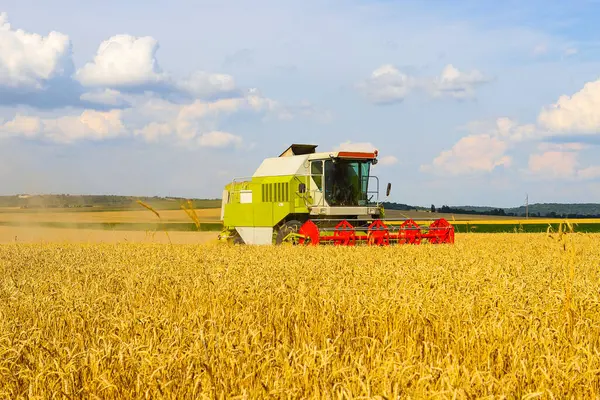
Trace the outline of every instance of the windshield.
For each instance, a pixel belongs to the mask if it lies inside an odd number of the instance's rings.
[[[339,159],[334,162],[333,160],[326,160],[324,169],[325,185],[325,199],[330,206],[366,206],[368,203],[368,184],[370,167],[371,163],[368,161]]]

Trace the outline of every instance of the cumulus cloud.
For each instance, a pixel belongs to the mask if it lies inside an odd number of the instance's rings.
[[[507,117],[500,117],[492,121],[471,121],[463,127],[472,135],[481,134],[487,134],[508,142],[512,142],[516,143],[541,138],[542,134],[538,128],[533,124],[522,124],[515,120]]]
[[[474,97],[476,88],[485,83],[489,82],[489,78],[486,78],[482,73],[477,70],[466,72],[460,71],[451,64],[445,66],[440,77],[434,79],[431,83],[431,89],[434,96],[438,97],[447,96],[459,99],[469,98]]]
[[[507,143],[497,137],[487,134],[471,135],[462,138],[449,150],[443,151],[432,161],[431,165],[425,165],[421,167],[422,171],[444,174],[457,175],[490,172],[499,167],[509,167],[512,161],[511,157],[505,154],[507,147]]]
[[[460,71],[451,64],[445,65],[439,77],[427,78],[420,78],[408,75],[391,64],[385,64],[373,71],[370,77],[356,86],[372,103],[382,105],[402,102],[410,93],[416,90],[423,90],[435,97],[451,97],[457,99],[463,99],[473,97],[477,87],[491,80],[477,70],[466,72]]]
[[[524,142],[537,144],[537,153],[530,154],[527,172],[532,176],[551,179],[556,178],[589,179],[596,176],[597,166],[582,168],[578,160],[580,152],[590,147],[589,145],[577,142],[557,143],[545,142],[548,138],[548,131],[534,124],[520,124],[516,121],[505,117],[496,119],[493,123],[474,121],[466,125],[466,130],[472,133],[462,138],[449,150],[442,151],[433,161],[430,165],[421,166],[422,171],[456,175],[469,174],[480,172],[490,172],[499,166],[510,167],[512,163],[512,158],[507,151]]]
[[[81,100],[93,103],[101,104],[114,107],[126,107],[129,103],[121,92],[113,89],[102,89],[100,90],[92,91],[83,93],[80,97]]]
[[[480,121],[472,121],[464,127],[469,134],[460,139],[451,149],[442,151],[430,164],[421,166],[422,171],[440,174],[460,175],[465,174],[488,173],[499,167],[509,168],[513,161],[511,156],[507,155],[507,151],[518,143],[535,139],[539,137],[539,132],[534,124],[521,124],[514,120],[506,117],[501,117],[492,122]]]
[[[415,80],[392,65],[386,64],[374,70],[368,79],[358,84],[358,88],[362,91],[370,101],[376,104],[389,104],[402,102],[413,88],[415,84]]]
[[[8,21],[7,13],[0,13],[0,86],[28,91],[36,91],[44,89],[50,80],[69,73],[72,67],[71,50],[71,44],[68,36],[59,32],[52,31],[46,36],[13,29]]]
[[[573,133],[588,134],[600,134],[600,105],[600,80],[595,81],[586,83],[582,89],[571,96],[565,95],[561,96],[556,103],[542,109],[538,117],[538,123],[555,134],[564,134],[568,135]]]
[[[179,89],[188,93],[198,98],[209,98],[222,93],[235,93],[238,89],[235,80],[230,74],[209,73],[204,71],[195,71],[187,78],[180,81],[177,85]]]
[[[572,172],[573,168],[565,168],[578,157],[576,153],[585,149],[590,146],[577,142],[559,143],[545,142],[548,138],[548,131],[534,124],[521,124],[514,120],[506,117],[501,117],[492,122],[472,121],[464,127],[469,134],[462,138],[449,150],[442,151],[434,160],[432,164],[422,166],[423,171],[452,174],[457,175],[478,172],[490,172],[498,166],[510,167],[512,163],[512,157],[506,153],[522,144],[537,144],[537,149],[540,153],[535,155],[530,162],[529,172],[534,175],[543,168],[546,162],[554,157],[558,165]]]
[[[580,151],[589,148],[589,145],[582,143],[547,143],[543,142],[545,143],[540,143],[537,147],[539,151],[543,152],[550,151]]]
[[[571,146],[560,149],[554,149],[538,153],[530,154],[527,172],[532,176],[545,180],[559,179],[580,181],[589,180],[600,178],[600,165],[582,166],[579,159],[580,153],[580,148],[576,146]]]
[[[171,93],[197,99],[212,99],[225,96],[235,97],[240,95],[241,89],[237,87],[235,80],[231,75],[197,70],[184,78],[178,78],[162,70],[157,57],[159,46],[158,40],[150,36],[139,37],[122,34],[113,36],[101,43],[93,60],[77,71],[75,77],[84,87],[94,87],[124,90],[151,90],[167,94]]]
[[[158,41],[150,36],[114,35],[100,44],[93,59],[75,72],[72,60],[71,46],[68,36],[54,31],[45,36],[12,29],[5,13],[0,16],[0,104],[15,106],[25,104],[35,108],[52,109],[67,107],[78,109],[78,115],[48,117],[48,112],[43,117],[19,115],[0,126],[2,136],[17,136],[36,137],[65,142],[87,139],[103,140],[127,134],[149,141],[159,141],[170,136],[169,140],[195,143],[200,146],[219,147],[239,144],[239,137],[222,131],[220,125],[227,117],[235,114],[266,119],[290,120],[299,116],[327,121],[328,114],[320,112],[311,103],[303,102],[299,105],[286,106],[262,94],[256,89],[245,90],[239,87],[232,75],[202,71],[195,71],[185,78],[175,77],[162,70],[157,59]]]
[[[257,91],[251,91],[246,95],[241,97],[221,99],[213,101],[198,100],[187,104],[175,104],[159,98],[151,97],[145,102],[135,103],[135,108],[131,110],[132,117],[142,122],[141,126],[133,129],[133,134],[146,140],[154,142],[166,138],[173,143],[189,143],[193,142],[203,147],[217,147],[238,146],[241,142],[241,137],[220,130],[219,127],[222,121],[233,115],[241,113],[247,113],[255,117],[272,115],[276,118],[286,119],[291,115],[286,108],[274,100],[259,95]],[[146,123],[149,118],[152,122]]]
[[[214,131],[201,135],[198,139],[198,143],[200,146],[207,147],[220,148],[227,147],[232,145],[236,145],[238,146],[242,144],[242,137],[229,133],[220,131]]]
[[[80,115],[49,118],[18,115],[12,120],[0,125],[0,136],[23,136],[33,138],[41,138],[63,143],[70,143],[80,140],[106,140],[121,136],[130,136],[149,142],[165,142],[176,145],[180,144],[222,148],[241,145],[242,137],[220,130],[222,123],[232,116],[242,114],[254,119],[268,116],[281,119],[292,118],[296,116],[277,101],[260,95],[257,91],[251,91],[242,97],[221,99],[213,101],[196,100],[190,103],[181,104],[172,102],[155,95],[125,95],[111,89],[86,93],[82,98],[113,105],[128,102],[127,108],[112,108],[107,111],[85,109]]]
[[[68,143],[84,139],[99,140],[116,137],[125,134],[126,130],[121,119],[122,117],[122,110],[114,110],[107,112],[101,112],[93,110],[85,110],[79,115],[54,118],[43,118],[19,115],[12,120],[0,125],[0,133],[6,136],[15,136],[40,137],[57,142]]]
[[[76,71],[73,63],[70,39],[67,35],[54,31],[45,36],[14,29],[9,25],[7,13],[0,13],[0,104],[27,104],[51,109],[50,104],[91,107],[96,104],[101,108],[107,106],[126,105],[114,90],[133,92],[154,91],[166,96],[173,95],[189,99],[209,99],[226,96],[239,96],[241,92],[232,76],[226,74],[195,71],[185,78],[174,77],[161,69],[157,56],[159,42],[151,36],[138,37],[126,34],[115,35],[101,42],[93,59]],[[45,97],[29,95],[43,90]]]
[[[205,101],[227,98],[244,98],[251,102],[254,108],[278,107],[256,91],[251,92],[238,87],[234,77],[227,74],[197,70],[183,78],[174,76],[162,70],[157,57],[159,42],[149,35],[140,37],[124,34],[114,35],[101,43],[93,59],[74,72],[70,42],[68,36],[53,31],[47,37],[12,29],[5,14],[0,14],[0,104],[26,104],[51,108],[50,103],[59,106],[75,106],[105,110],[109,107],[126,107],[129,103],[123,98],[123,93],[130,94],[153,92],[169,100],[186,103],[197,99]],[[292,110],[280,110],[280,119],[289,119],[301,114],[327,120],[304,103]],[[14,93],[15,88],[25,88],[29,90],[52,89],[46,91],[45,97],[26,97],[22,94]],[[58,87],[48,87],[47,83],[61,78]],[[14,90],[5,96],[6,88]]]
[[[577,177],[582,180],[590,180],[600,178],[600,166],[591,166],[589,167],[583,168],[578,170],[577,173]]]
[[[169,124],[165,123],[152,122],[139,129],[134,130],[134,135],[143,137],[147,142],[157,142],[162,138],[173,134],[173,129]]]
[[[549,178],[566,178],[571,177],[576,173],[577,161],[577,153],[573,152],[559,151],[548,151],[540,154],[533,154],[530,156],[528,166],[531,173]]]
[[[3,136],[16,136],[21,135],[27,137],[32,137],[36,135],[40,132],[41,128],[41,122],[39,118],[35,117],[26,116],[18,114],[13,119],[7,122],[0,125],[0,134]]]
[[[156,52],[158,48],[158,41],[150,36],[138,37],[123,34],[113,36],[101,43],[93,60],[85,64],[76,74],[76,78],[83,86],[100,86],[109,88],[139,86],[159,83],[167,80],[167,75],[161,69],[156,58]]]

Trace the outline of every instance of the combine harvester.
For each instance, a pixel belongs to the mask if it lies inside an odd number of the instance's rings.
[[[370,167],[377,163],[378,152],[339,151],[335,152],[316,152],[316,145],[293,144],[279,156],[265,159],[252,177],[235,179],[224,188],[222,202],[221,215],[223,230],[219,236],[219,240],[241,244],[257,244],[261,245],[289,243],[304,245],[332,244],[352,246],[361,243],[372,245],[411,244],[429,243],[433,244],[454,243],[454,227],[444,219],[437,219],[428,226],[420,226],[412,219],[391,222],[383,219],[384,210],[379,200],[379,179],[370,174]],[[392,184],[388,183],[385,197],[389,196]]]

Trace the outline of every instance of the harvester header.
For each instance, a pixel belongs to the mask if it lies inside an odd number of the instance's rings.
[[[277,157],[265,158],[251,177],[237,178],[225,186],[222,199],[221,216],[224,228],[219,237],[223,240],[239,244],[279,244],[286,243],[316,245],[330,243],[338,245],[354,245],[362,243],[373,245],[438,243],[454,243],[454,227],[444,219],[438,219],[427,226],[419,226],[415,220],[387,221],[383,219],[384,209],[379,200],[379,179],[371,173],[371,167],[377,163],[378,151],[346,151],[316,152],[317,145],[305,144],[292,144]],[[385,196],[390,194],[391,186],[388,182]]]

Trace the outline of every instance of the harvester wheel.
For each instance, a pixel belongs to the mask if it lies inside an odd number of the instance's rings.
[[[296,220],[292,220],[284,223],[279,229],[276,236],[276,244],[280,245],[284,243],[290,243],[294,245],[298,245],[298,237],[294,236],[287,236],[293,234],[297,234],[300,229],[302,223]]]

